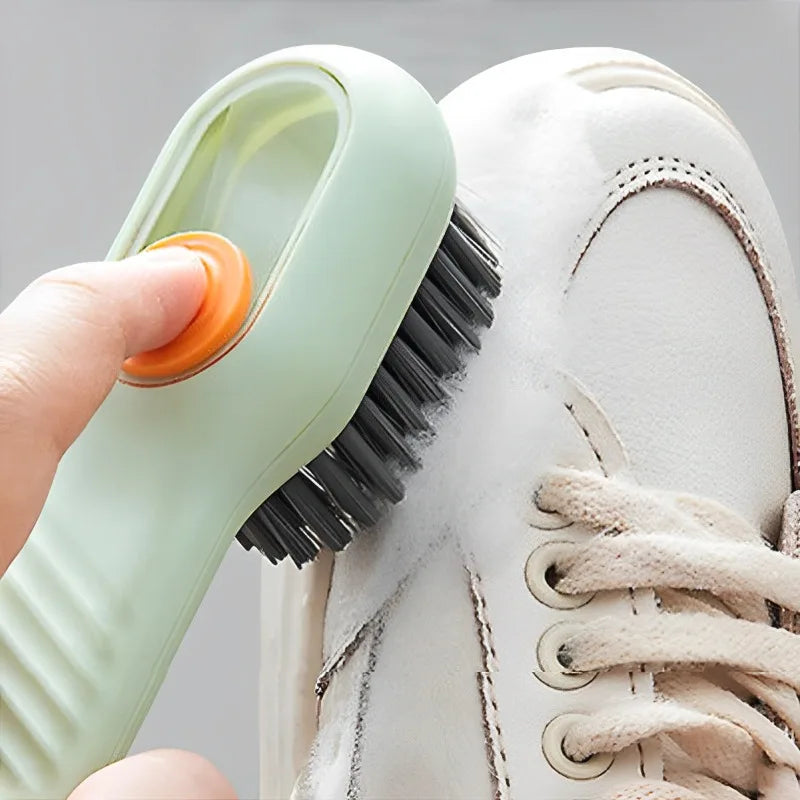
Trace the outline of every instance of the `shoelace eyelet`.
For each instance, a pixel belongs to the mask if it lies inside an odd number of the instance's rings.
[[[550,511],[542,507],[539,500],[539,495],[541,483],[533,491],[527,515],[527,520],[530,525],[541,530],[558,530],[570,527],[573,523],[561,515],[556,512]]]
[[[569,623],[561,622],[552,626],[543,633],[538,642],[537,651],[538,669],[533,670],[535,676],[541,681],[552,688],[563,690],[572,690],[581,688],[587,685],[596,677],[597,673],[572,673],[568,671],[568,665],[564,663],[564,656],[563,643],[570,630],[574,630],[575,626]]]
[[[577,761],[570,758],[564,750],[564,741],[572,725],[586,718],[583,714],[561,714],[546,725],[542,735],[542,747],[544,755],[550,766],[565,777],[575,780],[589,780],[598,778],[610,768],[614,760],[614,755],[609,753],[593,755],[584,761]]]
[[[559,558],[576,545],[568,541],[560,540],[545,543],[536,548],[530,555],[525,566],[525,581],[530,592],[538,601],[551,608],[565,610],[578,608],[587,604],[594,597],[594,593],[588,593],[577,595],[570,595],[560,592],[553,587],[548,579],[548,574],[552,569]]]

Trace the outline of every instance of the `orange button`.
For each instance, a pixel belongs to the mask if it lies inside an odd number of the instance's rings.
[[[252,276],[249,263],[243,252],[225,237],[211,232],[177,233],[149,245],[146,251],[166,247],[181,246],[198,253],[205,267],[207,276],[207,287],[205,297],[194,319],[182,333],[162,347],[133,356],[124,362],[123,369],[130,375],[149,378],[167,377],[182,373],[203,362],[225,345],[241,327],[249,308],[252,292]]]

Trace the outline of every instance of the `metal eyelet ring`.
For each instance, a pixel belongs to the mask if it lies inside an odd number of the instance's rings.
[[[565,777],[575,780],[589,780],[597,778],[604,774],[611,766],[614,760],[614,755],[610,753],[604,753],[593,755],[583,761],[576,761],[567,756],[564,749],[564,741],[571,727],[578,722],[585,719],[585,715],[577,714],[563,714],[550,721],[544,729],[542,737],[542,747],[544,755],[550,766]]]
[[[527,520],[529,524],[536,528],[543,530],[557,530],[570,527],[573,523],[558,513],[542,508],[538,499],[541,486],[540,484],[533,492],[531,501],[527,511]]]
[[[537,657],[539,668],[533,670],[534,675],[544,683],[552,688],[563,690],[573,690],[581,688],[589,684],[596,677],[597,673],[569,673],[559,659],[559,650],[571,631],[576,630],[579,626],[572,623],[560,622],[552,626],[543,633],[539,640],[537,648]]]
[[[557,591],[548,580],[548,573],[554,566],[560,557],[567,553],[576,546],[574,542],[561,540],[547,542],[534,550],[527,560],[525,567],[525,581],[530,592],[541,603],[555,609],[574,609],[585,605],[594,597],[594,593],[587,593],[576,595],[570,595]]]

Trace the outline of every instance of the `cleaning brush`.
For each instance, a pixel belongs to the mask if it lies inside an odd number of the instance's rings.
[[[456,172],[450,136],[437,106],[420,84],[392,62],[350,47],[297,47],[260,58],[226,77],[194,103],[169,138],[109,252],[110,260],[175,243],[196,251],[206,267],[208,289],[198,315],[174,342],[127,360],[114,389],[62,460],[44,509],[27,543],[0,582],[0,797],[23,799],[65,797],[88,774],[126,754],[200,602],[234,536],[275,562],[288,557],[301,566],[324,547],[339,550],[402,498],[404,474],[417,467],[435,410],[447,403],[449,383],[479,344],[479,331],[492,322],[491,298],[499,292],[499,267],[492,242],[455,198]]]

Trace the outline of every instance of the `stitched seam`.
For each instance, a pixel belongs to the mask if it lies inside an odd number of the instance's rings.
[[[501,796],[500,781],[496,765],[497,759],[497,751],[492,723],[489,710],[491,705],[490,700],[490,686],[484,673],[480,673],[476,676],[479,697],[481,706],[482,723],[489,776],[492,787],[492,800],[500,800]]]
[[[347,800],[357,800],[361,797],[360,777],[363,755],[363,747],[366,715],[368,710],[371,685],[371,678],[377,664],[378,653],[385,628],[385,617],[380,617],[375,625],[373,637],[367,657],[367,664],[362,674],[360,682],[353,748],[351,755],[348,785],[346,796]]]
[[[592,440],[591,436],[588,429],[580,419],[572,404],[565,402],[564,406],[584,436],[598,462],[603,474],[607,477],[609,476],[599,449]],[[638,769],[641,777],[645,778],[644,767],[644,754],[640,742],[637,747],[639,755],[638,764]],[[628,671],[629,688],[632,696],[635,697],[637,693],[633,670]],[[638,615],[635,600],[635,595],[633,589],[628,589],[628,596],[633,616]],[[639,665],[639,671],[644,672],[643,665]]]
[[[485,597],[483,593],[480,576],[472,567],[465,565],[469,580],[470,594],[482,657],[483,670],[478,676],[478,686],[481,702],[486,743],[491,777],[494,784],[494,800],[506,800],[510,798],[511,784],[502,730],[499,720],[499,711],[492,673],[497,671],[498,665],[493,633],[488,617]]]
[[[605,477],[610,476],[602,457],[601,453],[591,438],[588,430],[578,417],[573,405],[565,402],[564,405],[571,417],[582,432],[594,455]]]
[[[746,213],[726,185],[709,171],[681,158],[661,155],[648,157],[629,163],[617,171],[611,180],[612,186],[600,210],[587,227],[591,231],[577,257],[570,276],[574,276],[593,241],[610,215],[627,199],[648,188],[672,188],[687,192],[704,202],[720,215],[736,237],[751,266],[766,306],[776,347],[784,393],[784,400],[790,432],[791,467],[793,488],[800,488],[800,423],[794,379],[794,367],[788,344],[788,337],[778,306],[776,289],[768,269],[768,263],[755,230]]]
[[[722,180],[716,177],[708,170],[698,166],[693,162],[676,157],[661,156],[648,157],[628,163],[625,167],[618,169],[611,181],[617,185],[609,190],[606,200],[620,193],[619,190],[636,181],[637,178],[646,177],[651,174],[662,175],[666,173],[679,174],[695,178],[724,195],[728,203],[743,219],[747,224],[750,233],[755,239],[755,230],[747,215],[731,191]],[[630,176],[624,179],[625,174],[630,172]]]
[[[356,633],[346,646],[340,650],[332,663],[321,672],[316,681],[315,686],[315,693],[318,699],[321,700],[336,672],[340,671],[352,655],[356,652],[368,633],[372,630],[375,622],[375,616],[365,623]],[[378,614],[382,611],[383,607],[380,608]]]
[[[395,604],[418,573],[420,569],[428,563],[432,555],[441,548],[451,536],[447,534],[432,542],[414,563],[407,574],[400,581],[395,590],[384,602],[371,617],[367,620],[327,659],[316,681],[315,692],[319,702],[322,698],[334,676],[344,667],[349,659],[358,649],[367,635],[386,614],[389,608]]]
[[[602,225],[621,202],[647,188],[656,188],[670,185],[669,181],[676,181],[681,184],[678,188],[685,186],[682,180],[703,190],[732,209],[738,218],[737,226],[746,232],[748,239],[755,243],[758,239],[755,229],[744,210],[726,185],[708,170],[697,166],[694,162],[690,162],[676,157],[662,156],[651,156],[637,161],[633,161],[618,170],[610,180],[611,186],[601,207],[589,226],[592,232],[580,252],[573,269],[572,274],[576,272],[582,259]]]

